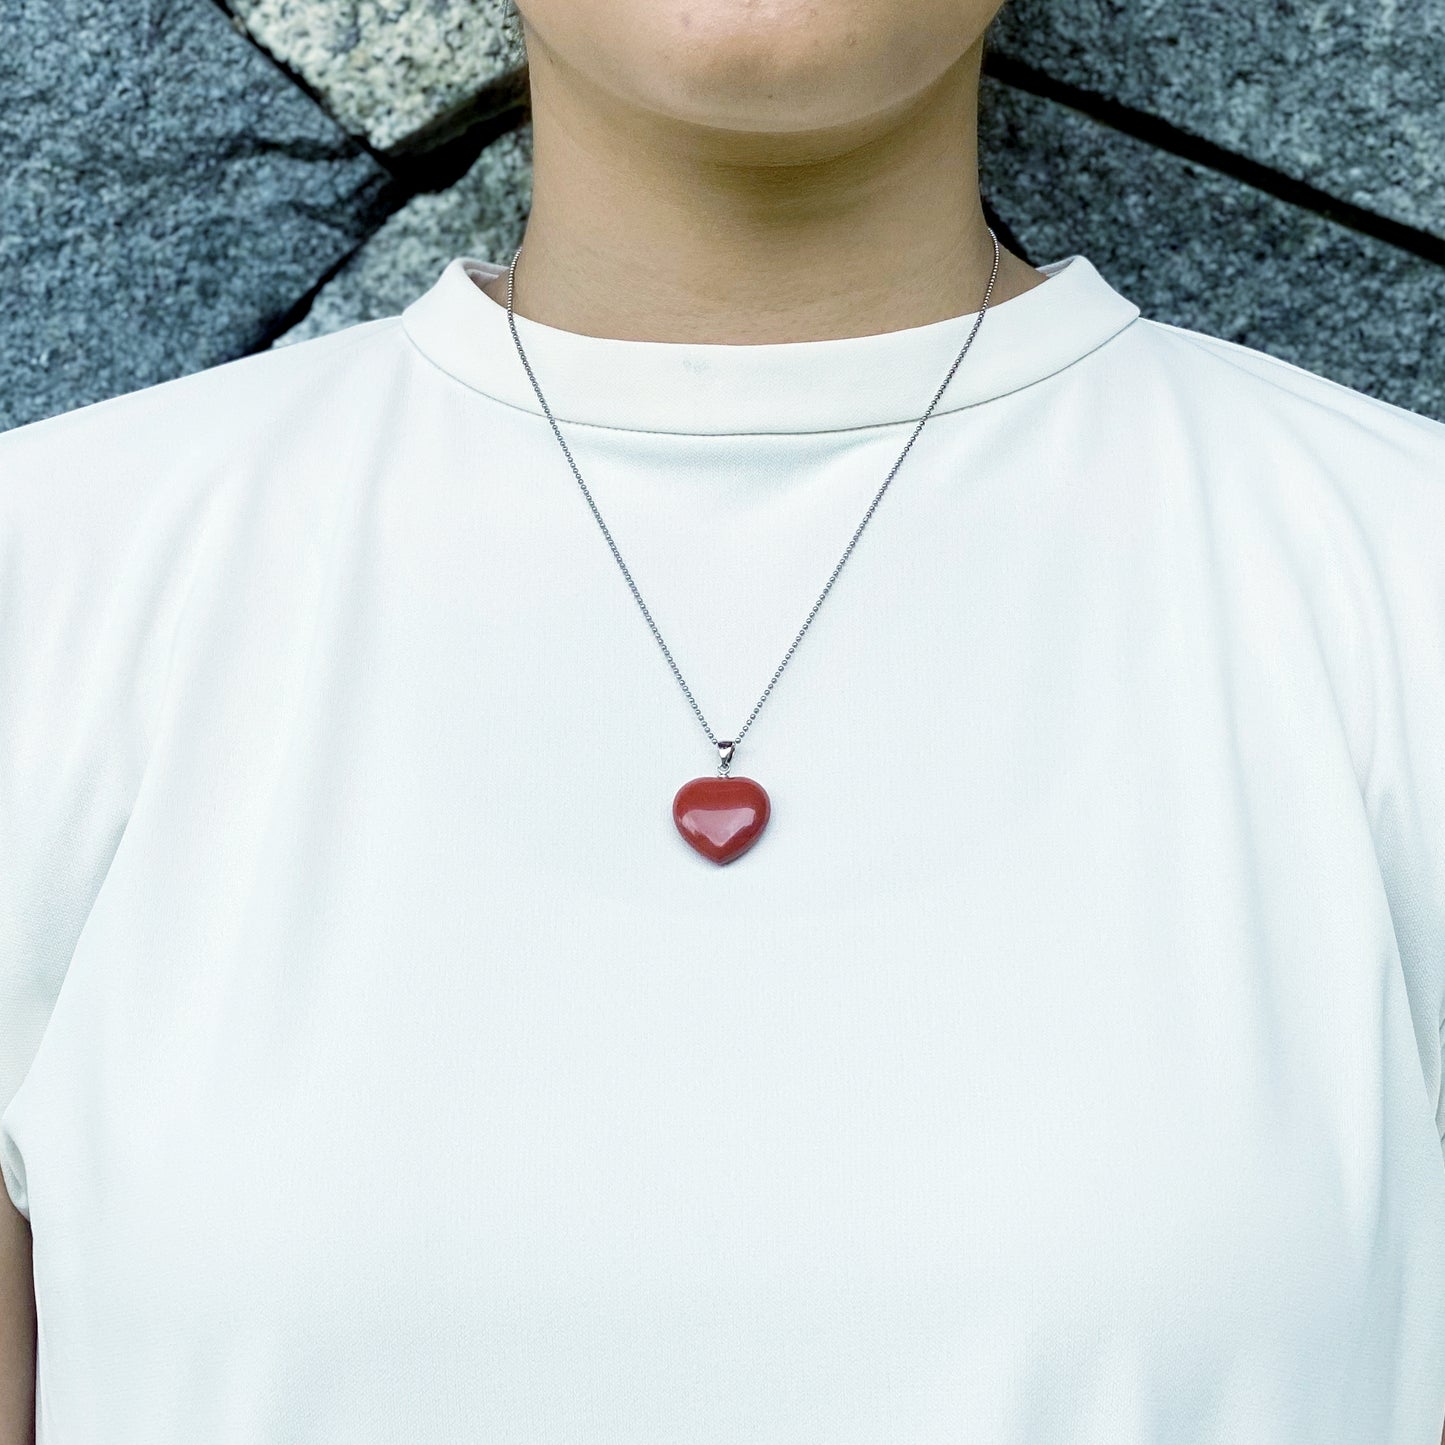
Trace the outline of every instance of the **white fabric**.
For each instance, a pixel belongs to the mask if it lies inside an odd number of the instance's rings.
[[[717,763],[574,480],[484,282],[503,264],[458,257],[405,312],[13,430],[0,439],[0,1126],[5,1183],[35,1237],[41,1445],[444,1442],[694,1445],[1435,1445],[1445,1413],[1445,1170],[1440,1035],[1445,989],[1445,427],[1240,346],[1149,320],[1078,254],[1049,264],[1044,285],[996,305],[738,751],[733,770],[770,791],[773,819],[752,851],[722,868],[691,852],[671,822],[673,792]],[[882,335],[756,346],[635,342],[517,322],[539,381],[659,629],[718,737],[740,729],[960,348],[974,315]]]

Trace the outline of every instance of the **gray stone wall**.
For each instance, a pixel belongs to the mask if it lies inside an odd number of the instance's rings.
[[[138,7],[93,0],[0,0],[0,429],[402,308],[459,252],[505,262],[520,241],[532,195],[525,56],[509,0],[160,0]],[[1445,0],[1275,0],[1269,5],[1223,7],[1207,0],[1009,0],[990,30],[980,106],[980,174],[987,215],[1010,245],[1035,264],[1080,251],[1149,315],[1257,347],[1423,414],[1445,417]]]

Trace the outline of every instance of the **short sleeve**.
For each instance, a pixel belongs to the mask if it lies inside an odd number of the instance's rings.
[[[0,433],[0,1165],[11,1201],[28,1217],[24,1163],[5,1124],[5,1113],[28,1074],[55,1008],[77,940],[122,838],[145,770],[196,511],[161,460],[167,453],[163,408],[144,391]]]
[[[1424,1073],[1445,1159],[1445,834],[1445,424],[1374,404],[1390,425],[1375,468],[1359,479],[1357,515],[1368,546],[1378,605],[1370,648],[1375,740],[1366,781],[1366,802],[1412,1009]]]

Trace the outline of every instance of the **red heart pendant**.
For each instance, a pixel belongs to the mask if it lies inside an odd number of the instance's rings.
[[[718,864],[728,863],[747,851],[761,834],[770,816],[769,796],[758,783],[746,777],[714,776],[694,778],[679,788],[673,803],[673,817],[681,836],[699,854]]]

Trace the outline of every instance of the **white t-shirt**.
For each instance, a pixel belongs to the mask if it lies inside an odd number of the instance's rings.
[[[768,790],[773,815],[756,845],[723,867],[690,850],[672,821],[673,794],[719,761],[635,601],[535,396],[499,305],[478,288],[504,265],[461,256],[405,312],[25,426],[0,437],[0,1126],[5,1185],[34,1232],[41,1445],[514,1442],[518,1445],[1435,1445],[1445,1413],[1445,426],[1237,345],[1147,319],[1078,254],[1046,265],[1047,282],[993,307],[731,764]],[[717,738],[736,737],[964,342],[974,313],[888,334],[759,346],[618,341],[517,321],[538,381],[662,636]]]

